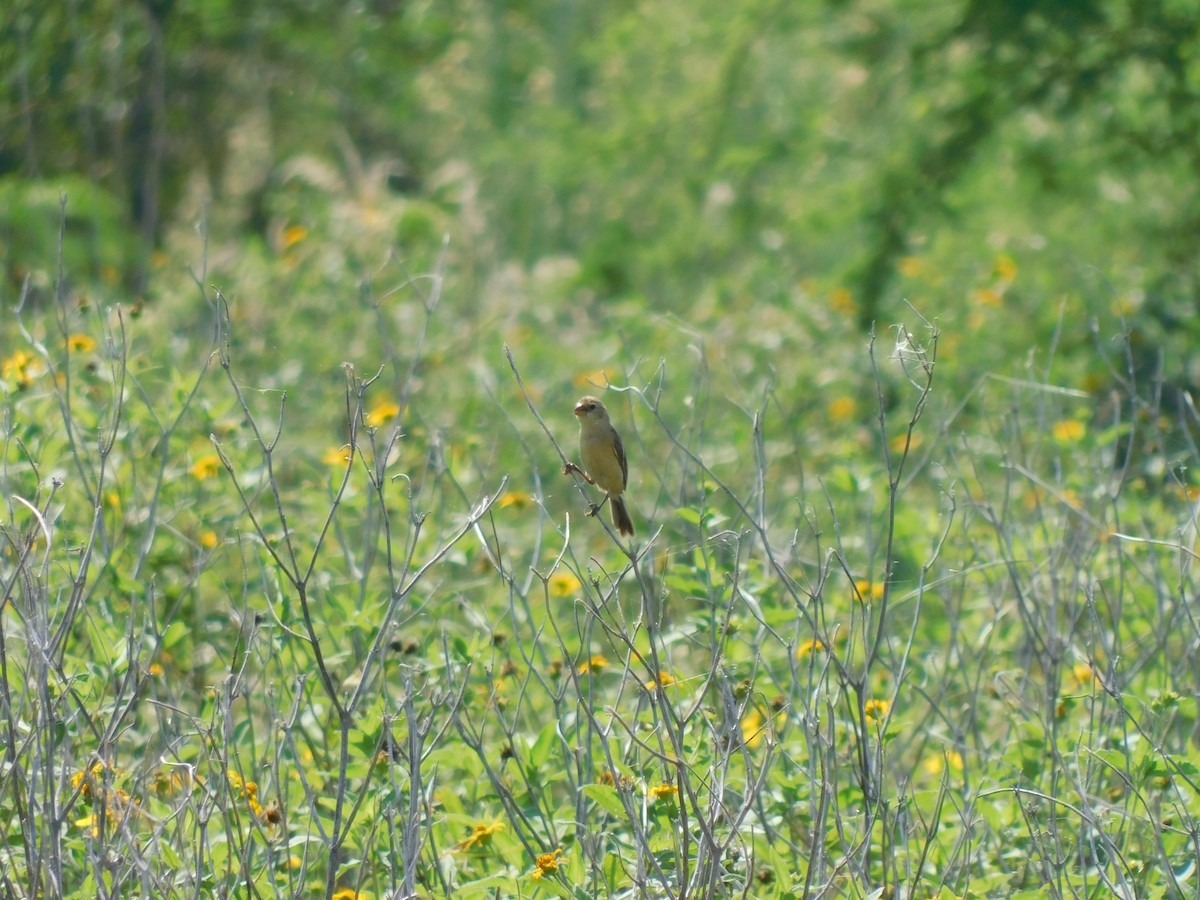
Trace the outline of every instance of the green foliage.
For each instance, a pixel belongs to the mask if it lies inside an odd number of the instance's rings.
[[[742,4],[310,3],[251,10],[208,1],[77,7],[18,3],[2,25],[0,225],[8,316],[0,317],[0,874],[13,895],[690,897],[1172,895],[1189,890],[1200,784],[1194,655],[1196,413],[1193,404],[1195,15],[1171,3]],[[636,542],[617,543],[584,480],[560,474],[574,454],[573,400],[603,392],[629,452]]]

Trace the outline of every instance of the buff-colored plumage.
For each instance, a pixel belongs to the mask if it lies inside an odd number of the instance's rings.
[[[628,481],[628,465],[621,438],[613,426],[603,403],[595,397],[585,396],[579,400],[573,411],[580,421],[580,452],[581,462],[589,480],[605,491],[611,504],[614,524],[622,535],[633,535],[634,529],[622,496]]]

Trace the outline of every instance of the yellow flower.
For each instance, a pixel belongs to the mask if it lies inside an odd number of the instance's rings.
[[[164,672],[163,666],[159,663],[155,662],[150,664],[147,668],[147,674],[152,677],[161,677]]]
[[[378,427],[396,417],[400,411],[399,405],[390,401],[382,401],[374,406],[368,413],[365,418],[366,424],[370,427]]]
[[[17,351],[16,353],[0,362],[0,376],[5,380],[14,380],[19,387],[26,387],[30,384],[32,377],[32,369],[36,359],[30,354],[24,351]]]
[[[520,510],[527,508],[533,503],[533,496],[526,492],[514,491],[509,491],[502,495],[498,501],[498,506],[502,509],[514,507]]]
[[[800,660],[811,654],[825,650],[825,646],[821,640],[817,638],[813,638],[800,644],[797,648],[796,655]]]
[[[901,258],[898,262],[898,270],[903,277],[910,278],[915,278],[922,274],[924,270],[924,263],[919,257],[911,256],[907,256]]]
[[[607,387],[615,376],[619,374],[618,370],[607,368],[602,368],[595,370],[577,373],[572,380],[572,384],[575,389],[582,390],[592,388],[602,388]]]
[[[1055,440],[1061,443],[1076,443],[1086,435],[1086,427],[1083,422],[1073,419],[1065,419],[1056,422],[1052,427],[1052,433]]]
[[[1195,502],[1200,499],[1200,487],[1192,485],[1172,485],[1168,488],[1168,492],[1187,502]]]
[[[539,880],[546,875],[557,871],[564,851],[560,848],[558,848],[551,853],[540,854],[536,859],[535,868],[531,875],[534,880]]]
[[[96,344],[94,340],[89,336],[84,334],[76,334],[67,337],[67,346],[70,352],[90,352],[95,348]]]
[[[582,585],[579,579],[569,572],[559,571],[552,575],[549,580],[549,589],[552,596],[563,598],[573,596],[581,589]]]
[[[952,770],[962,772],[964,765],[962,754],[955,750],[948,750],[941,754],[932,755],[924,761],[923,766],[928,773],[935,776],[940,774],[947,766]]]
[[[321,457],[321,462],[327,465],[344,468],[349,465],[352,459],[352,450],[349,445],[344,445],[328,449]]]
[[[505,823],[496,821],[489,824],[479,823],[475,825],[473,831],[468,837],[454,846],[454,852],[462,852],[487,845],[495,834],[505,829]]]
[[[188,470],[192,477],[198,480],[204,480],[216,476],[220,470],[220,461],[217,455],[213,454],[207,454],[197,459]]]
[[[101,782],[105,769],[104,762],[97,761],[87,770],[82,770],[74,774],[71,779],[71,786],[72,790],[78,789],[83,800],[91,800],[93,784]]]
[[[284,868],[291,871],[297,871],[302,867],[303,863],[300,857],[295,855],[290,855],[284,862]]]
[[[981,288],[974,291],[973,298],[978,305],[988,307],[999,307],[1002,303],[1002,296],[1000,292],[992,288]]]
[[[1071,676],[1077,688],[1091,687],[1097,680],[1093,667],[1089,664],[1085,662],[1081,662],[1074,665],[1071,670]]]
[[[830,292],[829,297],[829,302],[832,309],[838,312],[849,315],[854,314],[857,309],[852,293],[848,290],[844,288],[839,288]]]
[[[827,413],[830,419],[835,422],[845,422],[854,418],[857,413],[858,407],[857,401],[851,397],[843,395],[835,398],[830,402],[827,409]]]
[[[245,788],[245,796],[248,806],[256,818],[262,819],[264,816],[264,812],[263,808],[258,800],[258,787],[256,782],[251,781],[246,783]]]
[[[199,544],[206,549],[214,549],[220,541],[215,531],[207,530],[200,533],[198,540]]]
[[[258,800],[258,784],[254,781],[244,781],[237,772],[231,770],[227,772],[227,778],[232,794],[237,798],[245,798],[249,808],[256,818],[263,818],[263,809]]]
[[[882,600],[884,593],[884,585],[867,579],[857,579],[854,584],[854,594],[855,598],[865,602]]]
[[[668,673],[659,671],[658,678],[644,682],[644,686],[647,691],[652,691],[661,686],[665,687],[676,683],[677,679]]]
[[[99,836],[99,825],[96,816],[89,815],[74,821],[75,826],[85,831],[94,838]]]
[[[350,888],[345,888],[335,891],[331,896],[331,900],[369,900],[369,895],[365,893],[356,891]]]
[[[883,699],[871,699],[866,701],[864,708],[865,715],[867,722],[874,724],[880,724],[887,715],[890,709],[890,701]]]
[[[902,453],[908,450],[915,450],[920,447],[923,442],[921,434],[915,432],[910,435],[907,431],[897,435],[890,441],[889,446],[893,453]]]
[[[1000,281],[1006,283],[1010,283],[1014,281],[1017,275],[1017,266],[1014,260],[1008,254],[1001,254],[996,257],[993,266],[993,275]]]
[[[304,240],[308,235],[308,229],[300,225],[291,225],[284,229],[282,236],[282,245],[285,250],[289,249]]]
[[[579,674],[598,673],[609,666],[609,661],[602,655],[594,655],[578,666],[577,673]]]
[[[741,720],[740,726],[743,743],[750,749],[755,749],[761,745],[766,735],[765,720],[761,712],[756,708],[750,707]]]
[[[674,785],[665,782],[646,789],[647,796],[652,800],[657,800],[666,797],[672,797],[678,793],[678,788]]]

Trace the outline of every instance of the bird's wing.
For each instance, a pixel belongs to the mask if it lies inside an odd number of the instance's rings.
[[[627,460],[622,441],[619,434],[613,429],[614,445],[614,451],[619,463],[622,474],[622,490],[627,485],[628,477],[628,467]]]

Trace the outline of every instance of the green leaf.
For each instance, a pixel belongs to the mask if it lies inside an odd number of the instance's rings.
[[[610,785],[598,784],[590,784],[582,787],[583,794],[594,802],[606,812],[616,817],[624,819],[627,815],[616,788]]]
[[[534,769],[539,769],[545,766],[557,741],[558,721],[552,719],[542,729],[529,754],[529,762]]]
[[[184,622],[176,621],[169,625],[164,633],[162,646],[165,651],[171,651],[187,638],[190,632],[188,627]]]

